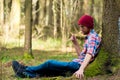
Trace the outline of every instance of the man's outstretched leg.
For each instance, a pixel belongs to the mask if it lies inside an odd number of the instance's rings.
[[[62,62],[54,60],[49,60],[45,62],[44,63],[37,66],[29,66],[25,68],[25,71],[23,75],[28,75],[30,77],[35,77],[39,75],[40,76],[44,76],[49,75],[47,76],[52,75],[54,76],[55,74],[55,76],[58,75],[62,75],[66,73],[64,72],[72,72],[72,73],[79,69],[80,65],[79,63],[75,62]]]

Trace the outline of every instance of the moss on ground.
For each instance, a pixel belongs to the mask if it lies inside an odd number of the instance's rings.
[[[104,74],[105,72],[105,67],[104,67],[108,58],[108,53],[102,50],[101,49],[97,57],[94,62],[93,62],[86,68],[85,73],[86,76],[95,76],[99,74]]]

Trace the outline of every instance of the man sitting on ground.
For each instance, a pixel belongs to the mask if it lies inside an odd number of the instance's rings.
[[[81,50],[77,41],[76,37],[73,35],[72,34],[71,41],[73,42],[76,52],[78,56],[78,58],[73,60],[69,62],[65,62],[54,60],[49,60],[39,65],[35,66],[26,66],[22,65],[16,61],[12,61],[12,67],[16,75],[16,76],[24,78],[26,77],[33,78],[39,76],[44,76],[48,75],[48,76],[52,75],[53,76],[57,76],[61,75],[64,76],[66,72],[69,72],[74,74],[77,78],[81,78],[84,77],[84,71],[87,66],[90,62],[94,60],[95,57],[98,53],[99,47],[101,42],[101,38],[98,35],[94,30],[93,27],[94,29],[93,25],[94,27],[94,22],[92,17],[88,15],[84,15],[78,20],[78,24],[80,28],[80,29],[85,36],[86,34],[85,41],[83,47],[83,49]]]

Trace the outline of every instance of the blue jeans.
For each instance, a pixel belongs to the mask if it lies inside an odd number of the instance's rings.
[[[64,76],[67,74],[64,74],[68,72],[73,73],[79,69],[80,65],[79,63],[75,62],[63,62],[55,60],[49,60],[45,62],[44,63],[37,66],[28,66],[26,69],[25,75],[26,74],[33,78],[33,77],[40,76],[61,76],[59,75]]]

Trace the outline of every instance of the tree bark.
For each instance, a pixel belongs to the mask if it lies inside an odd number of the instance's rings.
[[[118,40],[119,36],[118,38],[119,31],[118,22],[119,15],[120,15],[118,11],[119,11],[119,8],[116,7],[117,3],[118,0],[104,0],[103,15],[103,25],[102,34],[103,46],[105,49],[107,51],[111,53],[118,53],[118,42],[119,38]]]
[[[105,69],[108,69],[109,73],[110,71],[112,72],[116,72],[119,68],[120,62],[119,57],[120,59],[120,50],[119,46],[120,48],[119,34],[120,36],[119,32],[120,28],[119,30],[118,24],[119,14],[120,16],[119,12],[120,14],[120,7],[118,7],[118,2],[120,1],[116,0],[104,0],[103,3],[103,20],[102,35],[102,45],[105,51],[107,51],[109,53],[108,57],[109,57],[107,61],[106,59],[106,63],[107,65]]]
[[[31,56],[32,57],[33,57],[32,52],[32,0],[25,0],[25,10],[26,8],[25,15],[25,40],[24,47],[25,51],[24,49],[25,56],[27,54]]]

